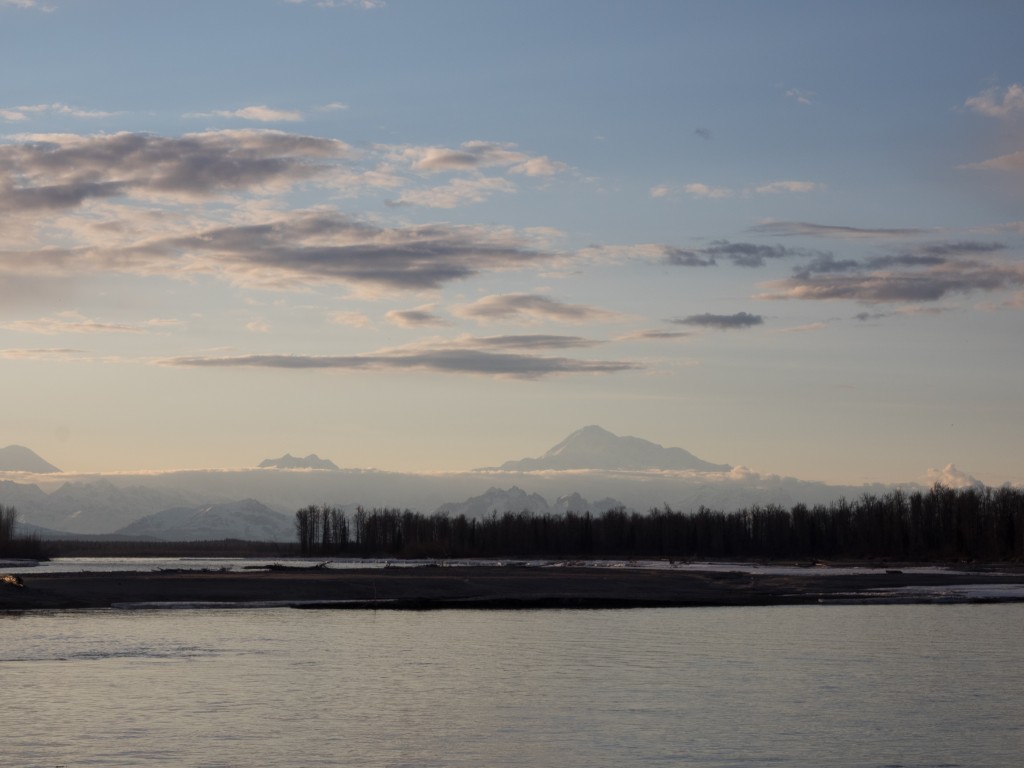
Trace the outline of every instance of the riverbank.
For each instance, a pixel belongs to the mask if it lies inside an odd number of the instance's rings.
[[[440,609],[445,608],[596,608],[784,605],[835,602],[969,602],[1024,601],[1024,573],[1018,568],[1008,572],[978,572],[953,569],[929,573],[879,572],[829,574],[827,568],[808,569],[806,574],[765,575],[726,571],[690,571],[562,567],[556,568],[470,566],[343,570],[315,569],[244,572],[170,571],[125,573],[23,574],[24,586],[0,585],[0,611],[153,606],[157,604],[289,605],[306,608]]]

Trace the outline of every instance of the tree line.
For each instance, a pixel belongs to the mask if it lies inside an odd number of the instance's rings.
[[[14,507],[0,505],[0,555],[17,558],[43,559],[46,555],[40,538],[34,535],[20,536],[15,534],[18,514]]]
[[[1007,561],[1024,559],[1024,490],[1009,487],[952,489],[937,484],[926,492],[895,490],[881,496],[866,494],[851,502],[843,498],[826,505],[757,505],[728,513],[702,507],[695,512],[683,512],[664,507],[641,514],[620,508],[600,513],[535,514],[527,511],[499,513],[480,519],[384,508],[367,511],[360,507],[351,516],[336,506],[310,506],[297,512],[295,524],[300,551],[306,556],[327,555],[414,557],[626,557],[803,559],[832,558]]]

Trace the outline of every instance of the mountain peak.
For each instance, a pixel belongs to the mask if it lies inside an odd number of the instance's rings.
[[[574,432],[540,457],[505,462],[498,469],[517,471],[589,469],[618,470],[693,470],[707,472],[729,471],[731,467],[725,464],[716,464],[705,461],[680,448],[667,448],[652,442],[631,436],[618,436],[596,425],[589,425]]]
[[[302,458],[294,457],[289,452],[277,459],[267,459],[258,464],[259,468],[294,469],[310,469],[339,470],[338,466],[328,459],[322,459],[315,454],[310,454]]]
[[[30,449],[19,445],[10,445],[0,450],[0,471],[17,471],[41,474],[61,472],[61,470],[43,459]]]

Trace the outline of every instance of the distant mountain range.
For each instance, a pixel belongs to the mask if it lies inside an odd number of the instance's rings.
[[[0,449],[0,471],[9,471],[39,474],[57,473],[61,470],[43,459],[30,449],[19,445],[11,445]]]
[[[252,541],[292,541],[295,537],[294,519],[284,514],[272,510],[255,500],[248,499],[243,501],[189,508],[174,508],[144,517],[119,530],[118,534],[171,541],[211,541],[227,539],[238,539]]]
[[[540,457],[505,462],[498,469],[508,471],[570,470],[577,469],[632,470],[691,470],[705,472],[726,472],[732,469],[731,465],[707,462],[680,448],[668,448],[640,438],[626,436],[620,437],[596,425],[591,425],[574,432]]]
[[[435,511],[455,517],[462,515],[468,518],[484,518],[495,512],[499,514],[507,512],[529,512],[535,514],[563,514],[567,512],[600,514],[610,509],[615,509],[625,505],[615,499],[607,498],[592,504],[577,493],[559,497],[551,504],[543,497],[536,493],[528,493],[515,485],[506,490],[492,487],[483,494],[469,498],[464,502],[443,504]]]
[[[640,438],[617,436],[595,425],[574,432],[538,458],[507,461],[499,467],[452,473],[417,474],[342,468],[313,454],[299,459],[288,454],[262,462],[259,468],[236,470],[189,470],[151,473],[60,476],[55,467],[27,449],[1,451],[0,471],[13,473],[0,481],[0,504],[17,508],[20,523],[70,535],[112,535],[177,540],[222,538],[290,540],[294,537],[293,512],[311,504],[327,504],[345,509],[389,507],[479,517],[526,510],[536,513],[590,512],[595,515],[620,506],[641,512],[666,505],[680,511],[694,511],[703,506],[725,512],[758,504],[822,504],[867,493],[882,494],[894,487],[885,485],[835,486],[760,473],[705,461],[680,448],[667,448]],[[20,482],[22,472],[37,472],[36,484]]]
[[[328,459],[322,459],[315,454],[311,454],[301,458],[295,457],[287,453],[283,456],[276,459],[267,459],[258,464],[259,468],[294,469],[305,469],[338,470],[338,466]]]

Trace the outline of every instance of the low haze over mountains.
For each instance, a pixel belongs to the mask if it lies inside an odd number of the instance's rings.
[[[345,509],[386,507],[473,517],[526,509],[538,513],[599,512],[621,506],[641,512],[665,505],[688,512],[703,506],[726,511],[759,504],[827,503],[839,498],[886,492],[890,485],[838,486],[760,474],[744,468],[705,461],[680,448],[667,448],[636,437],[619,437],[595,425],[576,431],[537,458],[508,461],[499,466],[458,473],[419,474],[340,468],[313,453],[301,459],[288,454],[261,462],[260,468],[95,475],[66,475],[29,450],[13,446],[1,452],[0,504],[17,507],[20,522],[70,534],[117,534],[177,540],[207,538],[293,539],[293,512],[311,504],[327,504]]]

